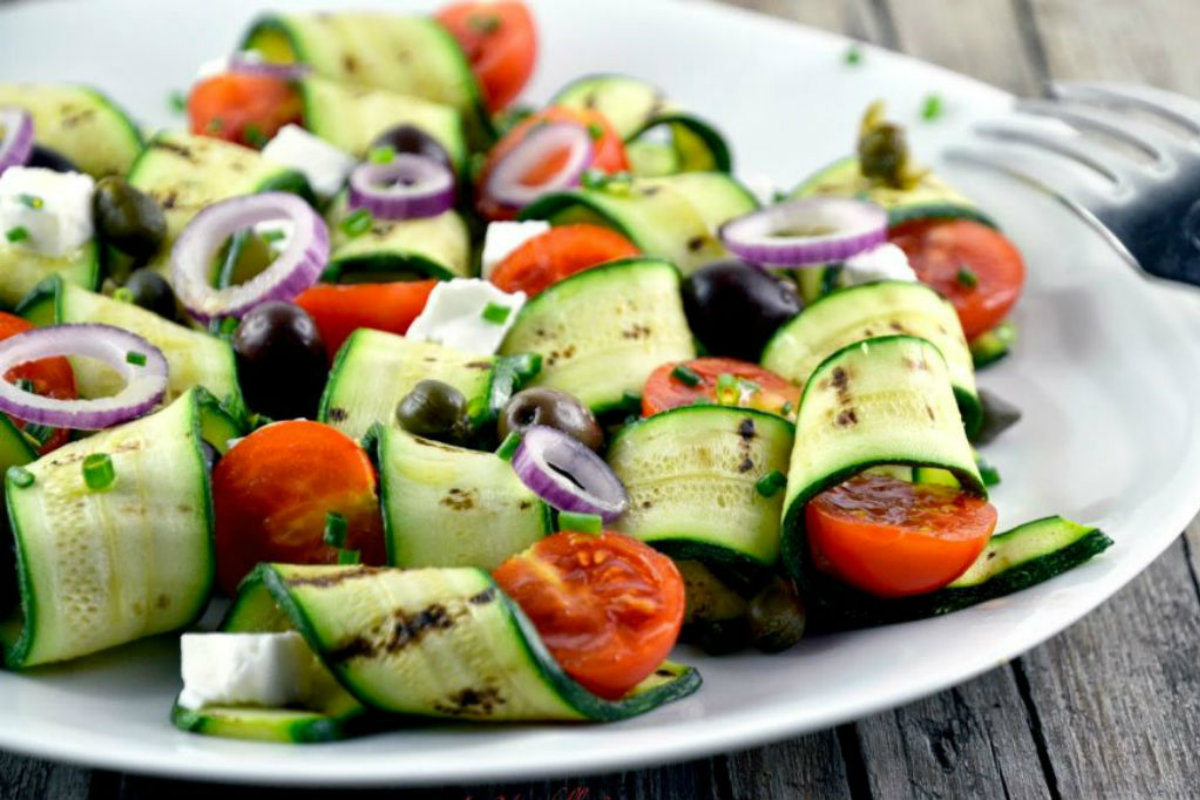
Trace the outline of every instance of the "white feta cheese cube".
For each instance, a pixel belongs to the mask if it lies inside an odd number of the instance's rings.
[[[492,222],[487,226],[481,260],[481,270],[483,278],[487,279],[498,264],[527,241],[550,230],[550,223],[543,221],[527,221],[523,222]]]
[[[262,156],[270,161],[302,172],[317,195],[326,198],[338,193],[357,163],[354,157],[294,124],[289,124],[281,129],[263,148]]]
[[[891,243],[885,243],[855,255],[844,262],[840,280],[844,286],[853,286],[871,282],[887,280],[915,282],[918,278],[912,269],[905,253],[900,247]]]
[[[90,176],[78,172],[62,173],[43,168],[11,167],[0,174],[0,232],[4,237],[0,242],[7,241],[46,256],[60,257],[77,249],[91,239],[93,234],[92,199],[95,183]]]
[[[426,306],[409,328],[406,337],[437,343],[462,351],[482,355],[494,354],[513,325],[516,317],[526,300],[525,292],[506,293],[487,281],[478,279],[456,279],[436,285],[429,297]]]
[[[310,693],[314,655],[301,635],[293,631],[280,633],[204,633],[184,634],[181,640],[183,691],[179,698],[180,705],[193,710],[211,706],[248,706],[274,708],[305,703]]]

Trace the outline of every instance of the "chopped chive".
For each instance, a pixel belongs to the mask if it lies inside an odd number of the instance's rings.
[[[943,102],[941,96],[935,93],[930,93],[924,100],[921,113],[923,118],[927,121],[932,121],[940,118],[943,114]]]
[[[599,141],[604,137],[605,133],[604,127],[599,122],[593,122],[588,125],[587,129],[590,137],[594,141]]]
[[[587,169],[581,177],[580,182],[584,189],[600,189],[604,187],[607,182],[608,178],[607,174],[599,170],[593,169]]]
[[[978,285],[978,277],[976,273],[968,267],[964,266],[958,270],[956,277],[957,282],[964,287],[973,288]]]
[[[508,434],[500,445],[496,452],[497,456],[506,461],[510,461],[521,442],[522,437],[519,432],[513,431]]]
[[[621,408],[630,409],[640,409],[642,402],[642,397],[640,393],[630,390],[625,390],[622,394]]]
[[[31,423],[24,428],[23,433],[40,446],[44,446],[57,429],[43,424]]]
[[[602,518],[598,515],[594,514],[560,511],[558,515],[558,530],[563,531],[569,531],[593,534],[598,534],[602,532],[603,526]]]
[[[7,240],[12,243],[20,242],[28,239],[29,235],[28,230],[24,227],[18,226],[8,230],[5,235]]]
[[[326,544],[332,547],[343,549],[345,545],[345,541],[347,530],[347,522],[344,516],[337,512],[330,511],[326,513],[323,540]]]
[[[267,144],[268,138],[265,136],[260,127],[254,124],[247,124],[243,130],[243,137],[247,144],[259,150]]]
[[[702,379],[694,370],[683,364],[675,366],[671,373],[671,377],[690,387],[698,386]]]
[[[126,355],[126,362],[136,366],[145,366],[147,362],[147,358],[145,354],[137,351],[129,351]]]
[[[218,326],[218,331],[221,336],[231,337],[237,328],[239,323],[237,319],[233,317],[225,317],[220,319]]]
[[[183,91],[175,90],[169,93],[168,100],[168,104],[172,111],[176,113],[183,113],[186,109],[186,97]]]
[[[365,208],[356,210],[343,219],[339,224],[340,229],[349,237],[354,238],[362,235],[369,231],[373,223],[372,215]]]
[[[511,307],[495,303],[488,303],[481,315],[485,321],[498,325],[502,325],[506,323],[512,311]]]
[[[844,56],[845,63],[849,65],[857,65],[862,61],[863,55],[861,47],[858,43],[852,43],[847,50]]]
[[[485,13],[477,13],[469,16],[467,20],[467,24],[473,31],[483,34],[490,34],[496,32],[501,26],[501,19],[497,14]]]
[[[351,550],[341,549],[338,554],[338,564],[344,566],[361,564],[361,555],[359,550]]]
[[[396,149],[392,146],[382,146],[371,149],[368,155],[368,159],[373,163],[384,164],[392,162],[396,156]]]
[[[262,240],[267,243],[272,243],[281,241],[287,237],[283,230],[272,229],[261,232],[259,235]]]
[[[791,401],[787,401],[781,406],[781,411],[782,415],[786,416],[790,416],[794,410],[794,406]]]
[[[976,464],[983,484],[987,487],[991,487],[1001,483],[1001,477],[999,471],[992,465],[983,459],[977,457]]]
[[[19,202],[28,207],[36,210],[44,207],[44,200],[40,197],[29,194],[20,194],[18,197]]]
[[[738,390],[738,381],[737,377],[729,373],[723,373],[718,376],[716,387],[718,394],[723,394]]]
[[[787,480],[785,475],[777,469],[761,477],[756,483],[755,487],[758,494],[765,498],[771,498],[786,486]]]
[[[85,482],[90,491],[102,491],[110,487],[115,481],[115,472],[111,457],[105,453],[94,453],[86,457],[82,463],[82,471]]]
[[[22,391],[29,393],[35,393],[35,385],[30,379],[19,379],[16,384]]]
[[[222,120],[218,117],[215,117],[209,121],[206,126],[206,132],[211,133],[218,133],[222,130],[223,124]]]
[[[131,290],[125,287],[119,287],[113,291],[113,299],[125,303],[134,303],[134,296]]]
[[[20,488],[27,488],[35,483],[35,477],[33,473],[26,469],[20,466],[11,466],[7,472],[7,479],[14,485]]]

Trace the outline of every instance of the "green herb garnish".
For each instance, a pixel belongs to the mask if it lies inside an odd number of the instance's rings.
[[[147,362],[147,358],[145,354],[137,351],[129,351],[126,355],[126,362],[132,365],[139,366],[145,366]]]
[[[944,109],[942,97],[935,93],[928,94],[923,103],[921,114],[926,121],[932,121],[942,117]]]
[[[857,65],[863,60],[863,53],[861,47],[858,43],[852,43],[848,48],[844,56],[845,63],[849,65]]]
[[[115,481],[115,470],[110,456],[105,453],[95,453],[87,456],[82,463],[82,474],[87,487],[92,491],[102,491],[108,489]]]
[[[28,393],[36,393],[34,383],[28,379],[19,379],[16,384],[19,389]]]
[[[593,122],[588,125],[587,129],[590,137],[594,141],[599,141],[604,137],[605,131],[602,125],[597,122]]]
[[[268,244],[281,241],[287,237],[284,231],[277,229],[268,229],[259,233],[260,239]]]
[[[40,197],[25,193],[18,195],[19,202],[32,209],[38,210],[44,208],[44,200]]]
[[[961,266],[956,275],[956,281],[961,285],[968,288],[975,288],[978,284],[978,276],[973,270],[965,266]]]
[[[39,447],[44,446],[57,429],[43,424],[32,423],[23,428],[23,433],[35,442]]]
[[[365,209],[358,209],[347,216],[338,224],[343,233],[352,238],[355,238],[366,233],[371,229],[373,222],[372,214]]]
[[[257,149],[261,149],[268,143],[268,138],[265,136],[260,127],[254,124],[247,124],[243,131],[243,137],[247,144]]]
[[[187,101],[185,93],[179,90],[175,90],[169,93],[168,100],[169,108],[176,113],[185,113]]]
[[[512,311],[511,307],[495,303],[488,303],[480,316],[486,321],[498,325],[502,325],[506,323]]]
[[[500,445],[496,452],[497,456],[506,461],[510,461],[521,442],[522,437],[519,432],[513,431],[508,434]]]
[[[27,488],[35,483],[35,477],[33,473],[26,469],[20,466],[12,466],[7,471],[7,479],[14,485],[20,488]]]
[[[113,292],[112,298],[118,302],[129,303],[134,303],[134,296],[131,290],[126,287],[118,287]]]
[[[474,31],[483,34],[492,34],[500,29],[502,22],[498,14],[484,13],[477,13],[469,16],[467,20],[468,26]]]
[[[220,117],[215,117],[209,121],[206,126],[206,132],[211,133],[220,133],[224,125]]]
[[[684,364],[679,364],[671,371],[671,377],[690,387],[694,387],[701,383],[701,376]]]
[[[373,163],[380,164],[386,164],[392,162],[396,156],[396,149],[392,146],[382,146],[371,149],[368,155],[368,160]]]
[[[771,498],[786,486],[787,480],[785,474],[775,469],[758,480],[755,485],[756,490],[763,498]]]
[[[794,409],[794,404],[790,401],[785,401],[781,408],[781,414],[786,417],[790,417]]]
[[[28,230],[24,227],[18,226],[8,230],[5,235],[8,242],[15,243],[27,240],[29,236]]]
[[[361,553],[357,550],[353,550],[341,549],[338,554],[338,565],[344,566],[361,564]]]
[[[344,516],[338,512],[330,511],[326,513],[323,537],[324,543],[332,547],[340,549],[344,548],[347,530],[347,522]]]
[[[558,515],[558,530],[596,534],[602,533],[603,521],[599,515],[593,514],[561,511]]]

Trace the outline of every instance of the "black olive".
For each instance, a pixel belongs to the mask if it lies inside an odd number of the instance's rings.
[[[589,408],[572,395],[557,390],[541,388],[530,388],[522,391],[513,396],[500,416],[498,424],[499,437],[502,442],[513,430],[522,433],[534,426],[547,426],[558,430],[578,440],[591,449],[599,452],[604,443],[604,434]]]
[[[683,285],[683,304],[691,330],[711,355],[732,357],[748,361],[758,361],[766,344],[777,329],[800,311],[802,304],[794,285],[779,280],[759,266],[735,260],[706,264],[690,276]]]
[[[55,150],[35,144],[30,157],[25,166],[32,168],[43,168],[64,173],[81,171],[73,162]]]
[[[981,403],[983,420],[979,429],[971,439],[972,443],[981,445],[989,443],[996,439],[999,435],[1021,419],[1022,413],[1019,408],[993,393],[984,389],[979,389],[979,398]]]
[[[717,620],[702,620],[685,625],[681,635],[682,639],[699,647],[709,655],[724,655],[743,650],[751,644],[751,634],[745,617],[736,617],[731,619]]]
[[[277,420],[315,416],[328,372],[328,361],[322,337],[311,317],[301,308],[290,303],[272,301],[257,306],[244,317],[234,332],[232,342],[237,358],[239,379],[248,405],[255,411]]]
[[[407,153],[425,156],[442,164],[453,172],[454,168],[449,155],[443,146],[434,138],[416,126],[408,124],[401,124],[385,131],[377,136],[370,144],[370,149],[389,147],[393,148],[397,154]]]
[[[794,646],[803,636],[806,625],[805,610],[793,583],[778,576],[750,601],[747,617],[752,643],[761,651],[771,653],[780,652]]]
[[[397,405],[396,414],[397,421],[402,428],[415,435],[445,441],[454,441],[465,437],[470,427],[466,397],[455,387],[441,381],[427,379],[419,382]]]
[[[150,268],[141,268],[132,272],[123,287],[125,299],[168,320],[176,320],[176,299],[170,284],[159,274]]]
[[[166,221],[162,209],[153,198],[132,186],[122,178],[115,176],[102,178],[97,184],[93,197],[93,212],[96,228],[101,238],[119,251],[136,258],[147,258],[154,255],[162,245],[166,236]]]

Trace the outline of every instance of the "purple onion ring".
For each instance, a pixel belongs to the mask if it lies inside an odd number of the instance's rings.
[[[812,266],[841,261],[886,242],[889,216],[881,206],[855,199],[838,197],[812,197],[788,201],[742,216],[723,225],[719,232],[722,242],[730,252],[748,261],[774,267],[795,267]]]
[[[549,193],[561,191],[578,185],[581,177],[594,158],[594,144],[588,130],[580,124],[568,122],[555,122],[536,127],[493,167],[484,188],[485,193],[502,205],[520,208]],[[529,185],[524,180],[529,173],[546,162],[549,155],[564,149],[568,151],[567,159],[556,173],[537,185]]]
[[[521,481],[548,504],[560,511],[599,515],[606,523],[616,518],[628,509],[629,499],[625,487],[607,464],[598,455],[576,439],[548,426],[533,426],[526,431],[512,459],[512,467]]]
[[[410,153],[399,153],[388,163],[362,163],[353,170],[349,179],[349,207],[353,209],[365,208],[375,219],[398,220],[437,216],[453,207],[455,196],[455,182],[453,173],[444,165],[428,157]]]
[[[277,63],[264,60],[254,51],[239,51],[230,56],[228,60],[228,68],[231,72],[275,78],[290,81],[298,80],[307,76],[311,71],[311,65],[297,63]]]
[[[31,115],[24,109],[6,106],[0,108],[0,174],[10,167],[21,166],[27,163],[32,153],[34,142],[34,127]]]

